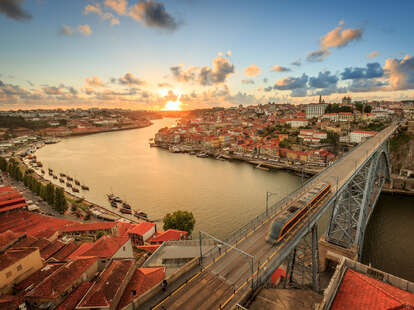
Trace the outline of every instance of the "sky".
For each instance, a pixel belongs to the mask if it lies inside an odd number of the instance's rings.
[[[346,94],[357,100],[405,100],[414,98],[414,22],[412,18],[414,0],[380,1],[317,1],[295,0],[289,1],[141,0],[0,0],[0,109],[96,107],[113,107],[150,110],[207,108],[217,106],[227,107],[271,102],[282,103],[307,103],[317,101],[321,94],[326,102],[339,102]]]

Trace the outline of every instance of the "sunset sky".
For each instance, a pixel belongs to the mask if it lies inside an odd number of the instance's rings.
[[[338,101],[346,94],[355,99],[397,100],[414,98],[414,21],[412,17],[414,1],[331,1],[285,1],[145,0],[0,0],[0,109],[63,107],[116,107],[138,109],[185,109],[265,103],[269,101],[280,103],[290,102],[294,103],[315,101],[321,93],[327,101]]]

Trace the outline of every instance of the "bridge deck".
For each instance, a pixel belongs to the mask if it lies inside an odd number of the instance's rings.
[[[154,307],[154,309],[217,309],[224,308],[228,309],[235,304],[250,285],[251,273],[251,267],[247,258],[235,250],[230,249],[223,253],[216,262],[209,265],[173,294]],[[317,176],[312,182],[306,184],[294,195],[298,199],[317,184],[322,182],[331,184],[332,188],[330,196],[334,195],[353,175],[358,169],[389,136],[394,132],[396,124],[385,129],[359,146],[355,151],[349,153],[336,164],[328,167]],[[283,260],[288,254],[284,249],[290,242],[294,242],[295,236],[303,228],[304,221],[293,230],[281,243],[276,246],[270,244],[265,241],[265,237],[274,218],[281,216],[296,199],[294,199],[284,205],[257,228],[237,243],[237,247],[254,257],[254,276],[266,268],[271,259],[278,257]],[[319,211],[315,210],[309,216],[311,217]],[[318,207],[323,209],[323,203]]]

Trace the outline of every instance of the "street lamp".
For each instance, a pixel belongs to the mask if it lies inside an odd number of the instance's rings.
[[[273,193],[273,192],[266,191],[266,216],[268,216],[268,205],[269,197],[271,197],[273,195],[277,195],[277,193]]]

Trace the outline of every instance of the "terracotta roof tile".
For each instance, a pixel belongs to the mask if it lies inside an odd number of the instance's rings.
[[[131,268],[134,268],[135,260],[114,260],[101,274],[98,280],[94,284],[82,300],[79,305],[79,307],[109,307],[112,303],[113,299],[118,292],[120,290],[126,275]]]
[[[79,246],[72,242],[65,245],[54,254],[53,254],[51,258],[57,261],[61,261],[66,259],[74,252],[79,248]]]
[[[59,251],[59,250],[65,246],[65,243],[62,242],[58,240],[56,240],[40,251],[40,253],[41,257],[45,260],[49,259],[52,255]]]
[[[155,236],[152,238],[150,238],[147,242],[151,243],[155,243],[167,241],[175,240],[181,240],[182,238],[183,237],[188,235],[189,234],[185,231],[178,230],[174,229],[169,229],[163,232],[160,232]]]
[[[45,279],[45,278],[64,265],[63,263],[57,263],[53,264],[48,264],[46,265],[42,268],[34,273],[24,280],[20,282],[16,285],[16,290],[19,291],[25,291],[26,293],[31,290],[38,284]]]
[[[135,227],[129,230],[128,233],[132,234],[143,235],[150,230],[155,226],[155,223],[146,222],[142,222],[141,224],[135,225]]]
[[[156,267],[154,268],[137,268],[128,284],[120,301],[118,309],[121,309],[127,305],[131,303],[131,301],[144,293],[159,283],[164,279],[165,275],[165,267]],[[133,293],[135,290],[135,295]]]
[[[414,294],[400,289],[362,274],[351,269],[348,269],[345,274],[335,299],[331,308],[333,310],[346,310],[350,309],[357,310],[381,310],[392,309],[404,305],[414,307]]]
[[[65,264],[60,268],[49,276],[44,279],[36,288],[26,295],[27,297],[44,298],[53,299],[57,297],[65,292],[71,288],[74,282],[80,278],[93,264],[97,262],[97,258],[81,258],[69,262]]]
[[[129,237],[111,236],[104,236],[99,239],[88,249],[80,255],[83,256],[94,256],[102,258],[108,258],[113,256],[129,239]]]
[[[9,230],[6,231],[0,234],[0,249],[2,249],[7,246],[9,246],[24,235],[23,233],[15,233]]]
[[[38,250],[37,248],[28,248],[14,249],[12,248],[1,254],[0,255],[0,271],[3,270],[11,265],[15,264],[16,262]]]
[[[90,282],[85,282],[80,285],[72,292],[68,296],[55,310],[74,310],[79,302],[82,298],[87,292],[92,285]]]

